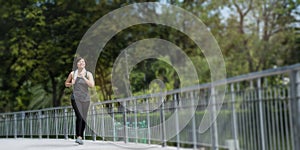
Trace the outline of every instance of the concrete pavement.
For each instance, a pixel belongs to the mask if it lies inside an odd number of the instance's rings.
[[[175,150],[178,148],[174,147],[162,147],[159,145],[140,144],[130,143],[125,144],[124,142],[116,142],[100,141],[96,141],[84,140],[84,145],[79,145],[72,139],[64,140],[66,139],[35,139],[19,138],[15,139],[13,138],[9,139],[0,139],[0,149],[3,150],[138,150],[142,149],[155,150]]]

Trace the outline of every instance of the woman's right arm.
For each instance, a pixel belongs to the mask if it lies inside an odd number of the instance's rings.
[[[65,82],[65,86],[67,87],[71,87],[72,85],[72,78],[73,74],[71,71],[70,74],[69,73],[68,77]]]

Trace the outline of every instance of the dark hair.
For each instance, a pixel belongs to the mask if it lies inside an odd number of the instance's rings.
[[[81,57],[77,57],[76,56],[75,61],[73,64],[73,70],[76,70],[77,68],[77,64],[82,58],[85,62],[86,66],[87,66],[87,62],[85,58]]]
[[[75,63],[76,61],[76,65],[82,58],[85,62],[85,59],[81,57],[77,57]]]

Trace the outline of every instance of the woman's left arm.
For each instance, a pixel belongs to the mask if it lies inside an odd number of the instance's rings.
[[[84,75],[83,79],[85,80],[89,87],[92,87],[90,88],[94,87],[94,83],[95,85],[94,80],[92,73],[91,72],[87,72],[87,74],[88,78],[87,79]]]

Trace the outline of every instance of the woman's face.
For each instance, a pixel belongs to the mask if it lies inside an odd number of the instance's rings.
[[[78,69],[82,69],[85,68],[85,64],[86,66],[85,61],[84,59],[80,59],[77,63],[77,67]]]

